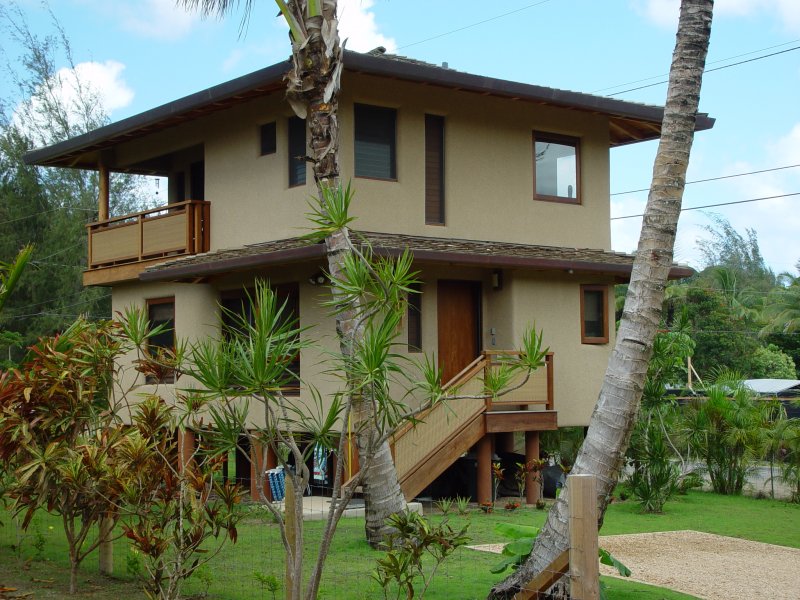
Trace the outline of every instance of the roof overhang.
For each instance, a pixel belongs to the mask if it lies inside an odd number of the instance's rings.
[[[344,71],[382,77],[521,101],[607,115],[610,123],[610,146],[617,146],[658,138],[664,111],[662,107],[470,74],[421,62],[376,54],[344,51]],[[291,66],[287,60],[108,125],[53,145],[28,152],[24,158],[26,163],[36,165],[96,169],[104,151],[118,144],[187,122],[286,88],[282,78]],[[697,114],[696,130],[711,129],[715,121],[706,114]],[[134,169],[118,168],[123,171],[139,172]]]
[[[497,268],[606,275],[617,280],[627,280],[631,274],[634,256],[602,250],[566,248],[469,240],[465,240],[367,232],[358,232],[358,236],[370,243],[375,254],[382,256],[397,256],[408,250],[413,254],[415,262],[422,264],[438,264],[467,267]],[[146,282],[191,281],[236,272],[257,270],[281,265],[320,260],[325,256],[325,246],[320,243],[314,244],[303,238],[291,238],[274,242],[268,242],[187,257],[150,267],[139,275],[139,279]],[[670,271],[669,279],[678,279],[694,275],[694,270],[687,266],[675,264]]]

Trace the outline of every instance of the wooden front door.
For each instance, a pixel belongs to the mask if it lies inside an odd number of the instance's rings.
[[[481,290],[481,282],[448,280],[438,280],[437,297],[438,343],[439,365],[443,372],[443,384],[448,382],[479,355],[481,347],[480,336]]]

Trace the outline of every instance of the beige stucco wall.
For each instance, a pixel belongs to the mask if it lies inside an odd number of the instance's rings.
[[[356,228],[405,234],[505,241],[573,247],[610,248],[609,201],[609,144],[607,119],[603,116],[350,73],[345,73],[340,111],[342,176],[349,179],[353,172],[353,102],[397,108],[397,181],[352,179],[357,196],[352,211],[358,218]],[[205,152],[206,199],[211,202],[211,240],[212,250],[298,235],[306,225],[307,200],[314,190],[309,166],[306,186],[288,188],[287,118],[292,115],[279,92],[115,147],[115,159],[119,165],[129,165],[201,144]],[[532,130],[539,130],[579,137],[581,145],[581,206],[533,200]],[[424,115],[428,113],[445,116],[445,160],[446,226],[424,224]],[[259,125],[274,120],[277,124],[277,153],[259,157]],[[185,161],[176,160],[175,169],[186,169]]]
[[[598,395],[610,353],[615,338],[613,288],[609,289],[609,322],[610,339],[607,344],[582,344],[581,339],[580,284],[608,283],[608,280],[577,275],[537,274],[517,272],[513,274],[513,326],[517,337],[535,322],[537,330],[542,330],[544,343],[554,354],[554,407],[558,414],[558,426],[587,426]]]
[[[510,350],[518,347],[522,334],[533,324],[544,333],[544,342],[555,354],[554,389],[559,426],[587,425],[602,379],[613,339],[613,306],[609,306],[609,320],[612,337],[608,345],[582,345],[580,337],[580,283],[606,283],[601,279],[565,274],[545,274],[505,271],[502,290],[493,290],[491,282],[491,270],[421,265],[419,272],[423,292],[422,303],[423,352],[434,355],[438,349],[437,324],[437,280],[442,279],[478,280],[482,287],[482,329],[483,349]],[[341,388],[341,381],[330,372],[330,357],[338,352],[333,316],[320,302],[327,299],[327,288],[309,285],[308,279],[319,270],[320,264],[307,263],[258,273],[232,274],[209,284],[156,284],[115,286],[112,307],[118,312],[131,305],[145,307],[147,299],[174,295],[176,308],[176,335],[191,342],[206,336],[217,336],[219,332],[217,302],[222,291],[251,286],[255,276],[263,277],[272,283],[299,282],[300,300],[300,326],[305,329],[303,336],[315,344],[303,352],[301,360],[301,377],[316,386],[323,398],[328,399]],[[143,377],[137,376],[129,364],[136,357],[131,355],[123,363],[122,389],[132,389],[130,398],[135,399],[138,394],[156,392],[173,400],[174,385],[144,385]],[[422,354],[407,351],[407,323],[405,319],[397,341],[396,352],[415,361],[423,358]],[[250,412],[252,422],[260,424],[263,420],[261,408],[253,402]],[[185,388],[195,385],[184,376],[176,387]],[[412,377],[418,376],[412,361],[405,365]],[[311,397],[305,390],[300,402],[309,402]],[[397,387],[397,397],[402,397],[402,390]]]

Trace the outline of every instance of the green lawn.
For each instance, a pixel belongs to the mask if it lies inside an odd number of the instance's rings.
[[[724,497],[700,492],[693,492],[667,504],[664,515],[641,515],[634,503],[615,503],[610,506],[602,533],[611,534],[691,529],[800,548],[800,506],[766,500]],[[271,599],[271,594],[262,590],[253,575],[255,571],[280,577],[283,566],[276,525],[254,514],[241,524],[239,542],[225,550],[210,566],[209,598],[229,600]],[[24,538],[19,559],[10,547],[16,543],[14,526],[7,516],[0,517],[5,526],[0,529],[0,584],[35,592],[35,598],[61,598],[67,582],[66,546],[55,518],[43,514],[37,516],[31,531],[40,531],[45,540],[43,557],[30,560],[35,553],[35,534]],[[377,553],[370,550],[363,541],[363,519],[346,519],[341,522],[325,572],[320,597],[331,600],[359,600],[382,597],[381,591],[370,577]],[[426,597],[432,600],[484,598],[491,585],[501,577],[490,573],[489,568],[498,560],[495,555],[462,549],[442,567]],[[115,545],[115,579],[98,577],[96,555],[87,559],[82,568],[80,599],[111,600],[140,596],[126,571],[127,543],[123,538]],[[451,516],[451,523],[458,528],[468,521],[473,544],[502,542],[493,531],[498,522],[511,521],[539,525],[545,518],[545,512],[524,509],[511,514],[501,511],[488,516],[475,510],[466,517]],[[671,600],[692,597],[665,590],[610,578],[606,580],[612,600]],[[307,526],[306,546],[308,554],[316,550],[321,522],[309,522]],[[194,579],[185,586],[185,595],[200,594],[206,587]]]

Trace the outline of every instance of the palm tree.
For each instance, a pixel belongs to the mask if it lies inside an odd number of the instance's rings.
[[[287,84],[286,98],[297,116],[306,120],[310,136],[308,160],[312,163],[321,207],[327,218],[325,241],[328,259],[328,269],[333,283],[342,279],[344,261],[355,253],[348,226],[349,219],[328,207],[326,199],[336,196],[330,192],[340,187],[338,104],[343,51],[338,37],[337,0],[275,0],[289,27],[292,50],[292,67],[285,77]],[[353,398],[353,413],[358,419],[356,431],[366,515],[366,537],[371,546],[378,547],[387,531],[386,520],[390,515],[404,510],[406,503],[399,484],[388,441],[378,443],[375,429],[367,425],[372,421],[372,403],[360,393]],[[363,321],[357,318],[359,306],[343,302],[336,310],[336,328],[343,356],[347,359],[363,337]],[[241,3],[237,0],[178,0],[186,6],[210,14],[225,15]],[[245,19],[254,4],[254,0],[243,0]],[[343,298],[344,293],[334,285],[333,296]]]
[[[785,274],[782,278],[790,283],[785,287],[778,287],[768,298],[764,313],[769,321],[761,333],[792,333],[800,331],[800,277],[793,277]]]
[[[673,258],[674,243],[691,147],[693,140],[703,72],[709,42],[714,0],[682,0],[676,44],[671,67],[660,142],[654,164],[652,181],[627,297],[614,348],[585,440],[572,471],[577,474],[594,474],[597,479],[597,498],[601,523],[612,491],[617,481],[637,413],[655,337],[660,321],[667,278]],[[494,587],[489,597],[496,599],[511,599],[536,575],[544,571],[569,545],[568,520],[569,516],[568,495],[562,492],[537,538],[532,554],[517,571]]]

